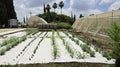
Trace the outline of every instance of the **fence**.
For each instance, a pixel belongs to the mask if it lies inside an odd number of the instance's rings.
[[[102,34],[106,34],[106,30],[110,28],[112,23],[114,22],[118,24],[120,24],[120,10],[116,10],[114,11],[113,11],[101,14],[90,16],[82,18],[77,19],[73,25],[72,27],[78,32],[86,32],[84,33],[89,32],[95,33],[93,34],[96,35],[98,33]]]

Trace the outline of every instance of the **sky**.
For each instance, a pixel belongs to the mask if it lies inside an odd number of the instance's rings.
[[[63,11],[62,13],[67,15],[70,16],[71,16],[71,12],[77,16],[77,19],[81,13],[82,14],[85,16],[89,16],[91,14],[100,14],[106,12],[107,12],[118,9],[120,8],[120,0],[12,0],[14,1],[14,5],[18,20],[21,22],[23,21],[23,18],[27,16],[28,17],[40,14],[44,13],[43,12],[43,4],[50,4],[51,8],[51,11],[55,11],[54,10],[52,7],[53,3],[55,3],[59,4],[60,1],[63,1],[64,3]],[[58,7],[56,10],[56,11],[59,15],[61,12],[60,12],[61,10],[58,4],[57,8]],[[31,15],[29,14],[32,13]]]

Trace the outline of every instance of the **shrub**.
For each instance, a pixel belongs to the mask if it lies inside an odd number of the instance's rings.
[[[112,54],[113,58],[119,59],[118,58],[120,59],[120,51],[119,53],[120,49],[120,25],[119,25],[115,23],[113,23],[110,29],[108,29],[107,33],[109,37],[114,41],[112,42],[113,48],[113,56]]]
[[[58,28],[61,29],[71,29],[72,28],[70,24],[65,22],[59,22],[58,24]]]
[[[71,26],[73,23],[73,19],[70,17],[66,15],[62,14],[63,15],[59,14],[58,14],[54,12],[50,12],[50,20],[48,21],[53,22],[59,21],[64,22],[68,22]],[[41,17],[47,21],[48,20],[47,13],[42,13],[44,14],[40,14],[37,16]]]

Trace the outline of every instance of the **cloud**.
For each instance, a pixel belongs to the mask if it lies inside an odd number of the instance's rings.
[[[14,2],[15,10],[17,14],[18,19],[22,22],[24,17],[26,16],[30,17],[30,14],[28,13],[32,12],[32,15],[36,15],[42,13],[43,13],[43,6],[44,2],[46,4],[50,4],[51,8],[51,11],[53,11],[52,5],[56,2],[58,5],[60,1],[63,1],[65,5],[64,4],[63,11],[62,13],[67,15],[70,16],[71,16],[71,12],[74,12],[72,13],[77,15],[78,18],[81,13],[85,16],[87,16],[91,14],[98,14],[109,11],[113,9],[117,9],[120,8],[120,4],[119,6],[120,0],[13,0]],[[59,8],[59,4],[58,7],[56,10],[56,12],[60,14],[61,12],[60,13],[61,9]]]
[[[120,1],[117,1],[113,3],[108,9],[109,11],[119,9],[120,7]]]
[[[24,1],[26,6],[30,8],[42,6],[44,4],[53,2],[55,0],[28,0],[30,1],[26,0]]]
[[[34,15],[44,12],[43,11],[42,12],[43,8],[41,5],[40,7],[28,8],[24,2],[25,2],[25,0],[21,1],[22,0],[14,0],[15,12],[16,10],[18,20],[21,22],[23,21],[23,18],[27,16],[30,17],[30,13],[31,11],[33,16]]]
[[[88,15],[93,14],[100,14],[104,12],[98,9],[93,9],[95,10],[90,10],[90,12],[87,12],[90,14]]]
[[[115,1],[116,0],[101,0],[101,3],[100,1],[99,5],[108,4],[109,4]]]
[[[91,9],[94,5],[95,4],[95,0],[71,0],[71,8],[77,11],[83,11]]]

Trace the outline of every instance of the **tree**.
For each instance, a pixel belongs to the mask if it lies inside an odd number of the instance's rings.
[[[62,9],[64,5],[63,1],[62,0],[59,4],[59,6],[61,9],[61,15],[62,13]]]
[[[7,19],[8,21],[7,14],[7,10],[5,6],[1,1],[0,4],[0,27],[2,27],[7,21],[8,23]]]
[[[49,4],[48,3],[46,7],[47,11],[47,16],[48,20],[47,20],[49,24],[50,20],[50,10],[51,8]]]
[[[73,13],[71,11],[71,17],[73,20]]]
[[[26,22],[26,18],[24,16],[23,21],[25,24]]]
[[[44,13],[46,13],[45,3],[44,6]]]
[[[112,57],[116,59],[115,67],[119,67],[120,65],[120,51],[119,53],[120,49],[120,25],[119,25],[115,23],[113,23],[110,29],[107,31],[108,35],[113,41],[112,43],[113,47]]]
[[[84,17],[81,13],[79,17],[80,18]]]
[[[72,25],[73,24],[72,19],[71,17],[63,14],[61,15],[62,14],[57,14],[54,12],[50,12],[50,18],[49,22],[51,22],[58,21],[59,23],[59,21],[68,23]],[[46,20],[47,21],[48,20],[47,13],[42,13],[44,14],[39,14],[38,16]],[[55,16],[56,14],[56,19],[53,18],[55,18],[54,14]]]
[[[74,23],[76,19],[76,15],[74,13],[74,19],[73,17],[74,21]]]
[[[57,8],[57,4],[55,2],[52,7],[54,8],[54,13],[56,8]],[[54,14],[55,18],[54,16],[54,21],[56,18],[56,14]]]
[[[54,13],[55,11],[55,10],[57,7],[57,3],[54,3],[52,7],[54,8]]]
[[[5,27],[8,27],[9,25],[8,20],[11,19],[17,19],[16,14],[14,9],[13,0],[0,0],[1,5],[0,6],[0,12],[3,19],[1,20],[3,21],[0,20],[1,23],[2,21],[1,25],[5,25]],[[1,14],[1,12],[2,12],[2,13]]]

